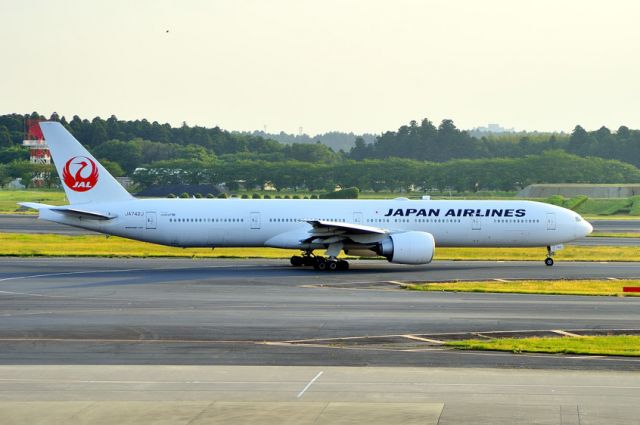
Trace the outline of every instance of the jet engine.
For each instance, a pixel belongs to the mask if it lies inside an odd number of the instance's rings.
[[[435,242],[432,234],[426,232],[416,231],[408,231],[408,232],[392,234],[381,242],[378,249],[379,254],[387,258],[389,262],[403,264],[426,264],[431,262],[435,252]]]

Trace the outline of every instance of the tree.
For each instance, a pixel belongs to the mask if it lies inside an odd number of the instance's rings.
[[[107,134],[106,125],[104,121],[97,117],[91,122],[91,127],[89,139],[85,143],[91,146],[96,146],[103,143],[107,140]]]
[[[139,144],[125,142],[118,140],[111,140],[97,146],[94,150],[94,156],[112,161],[120,165],[126,173],[132,173],[134,169],[138,167],[141,163],[142,151]]]
[[[13,143],[11,137],[11,135],[7,127],[3,125],[0,125],[0,148],[13,146]]]
[[[371,155],[371,150],[362,137],[357,137],[355,140],[355,146],[351,150],[349,154],[349,158],[356,160],[362,160]]]
[[[123,169],[117,162],[108,160],[106,159],[101,159],[100,162],[103,166],[112,176],[116,177],[120,177],[124,175],[125,175],[125,173]]]

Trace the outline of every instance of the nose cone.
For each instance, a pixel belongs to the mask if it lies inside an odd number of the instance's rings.
[[[584,220],[585,233],[585,237],[593,232],[593,227],[588,221]]]

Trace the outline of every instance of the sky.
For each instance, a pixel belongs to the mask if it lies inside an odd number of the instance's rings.
[[[577,123],[588,129],[627,126],[640,129],[640,1],[545,0],[527,1],[499,0],[228,0],[138,0],[134,1],[0,0],[0,113],[57,113],[68,116],[136,119],[249,131],[322,133],[333,130],[378,133],[399,128],[410,121],[452,119],[459,128],[468,129],[494,122],[521,130],[570,131]]]

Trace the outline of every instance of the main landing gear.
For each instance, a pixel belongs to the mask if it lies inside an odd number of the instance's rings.
[[[305,266],[312,266],[315,270],[322,271],[328,271],[349,270],[349,262],[333,257],[326,258],[322,256],[315,256],[310,252],[306,252],[300,256],[296,255],[291,257],[290,261],[292,266],[296,267]]]

